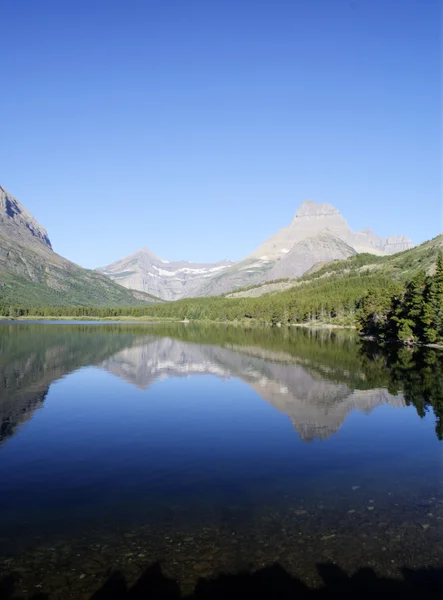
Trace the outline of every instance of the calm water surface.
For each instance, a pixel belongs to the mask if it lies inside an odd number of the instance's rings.
[[[442,479],[443,351],[365,348],[352,333],[339,333],[204,327],[188,325],[44,324],[0,324],[0,570],[9,591],[26,598],[41,592],[52,598],[110,598],[105,587],[133,586],[142,574],[167,586],[169,596],[139,595],[134,597],[174,597],[194,594],[200,598],[232,596],[237,580],[221,579],[220,574],[263,573],[314,587],[326,583],[325,568],[352,572],[371,568],[378,577],[396,578],[428,567],[437,579],[442,569],[443,493]],[[218,586],[235,586],[223,595]],[[119,581],[111,579],[114,571],[120,572]]]

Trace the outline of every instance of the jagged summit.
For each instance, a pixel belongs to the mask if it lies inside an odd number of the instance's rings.
[[[318,203],[314,201],[310,200],[305,200],[296,212],[294,217],[293,222],[297,219],[309,217],[323,217],[335,215],[339,215],[340,213],[338,209],[331,205],[326,203]]]
[[[300,241],[317,236],[326,232],[336,236],[348,245],[353,246],[348,239],[352,233],[347,223],[338,210],[332,205],[325,203],[317,203],[311,200],[304,202],[297,211],[289,226],[281,229],[255,250],[251,256],[255,257],[266,256],[272,260],[276,260],[281,259],[283,255],[288,254]],[[331,259],[339,258],[331,255]]]

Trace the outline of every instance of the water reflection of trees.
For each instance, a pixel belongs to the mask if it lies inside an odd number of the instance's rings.
[[[432,410],[436,419],[436,434],[439,440],[443,440],[443,351],[426,348],[411,349],[401,346],[391,346],[383,348],[373,343],[362,343],[360,353],[361,364],[368,385],[386,387],[391,394],[402,393],[407,404],[415,407],[419,416],[423,418],[428,410]]]

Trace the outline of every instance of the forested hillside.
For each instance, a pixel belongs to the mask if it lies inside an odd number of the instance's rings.
[[[24,307],[31,312],[36,306],[80,306],[84,305],[107,306],[117,306],[128,305],[137,306],[142,303],[146,305],[161,301],[155,297],[145,293],[126,289],[100,275],[93,271],[72,267],[69,273],[62,269],[41,267],[41,273],[34,268],[34,277],[38,280],[32,280],[28,277],[2,269],[0,263],[0,307]],[[51,285],[47,284],[50,278]],[[41,280],[37,278],[41,274]]]

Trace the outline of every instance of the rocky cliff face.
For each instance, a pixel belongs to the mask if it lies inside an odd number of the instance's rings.
[[[318,234],[303,239],[295,244],[288,253],[284,254],[281,259],[277,261],[266,277],[269,280],[299,277],[309,270],[316,263],[334,260],[345,259],[358,253],[354,248],[335,235],[327,231],[323,231]]]
[[[51,250],[52,248],[47,232],[25,208],[10,194],[0,185],[0,232],[22,244],[28,244],[41,243]]]
[[[216,295],[229,292],[237,288],[258,284],[275,279],[300,277],[317,263],[347,258],[357,253],[366,252],[382,255],[395,253],[412,247],[411,239],[403,236],[379,237],[369,229],[353,232],[339,211],[330,204],[307,201],[301,205],[289,226],[278,231],[244,259],[236,263],[225,261],[213,264],[194,264],[182,262],[172,263],[155,257],[149,250],[145,249],[99,270],[125,287],[142,290],[168,300],[176,300],[184,297]]]

